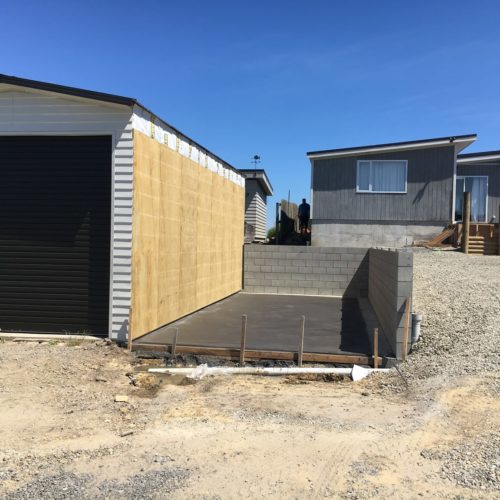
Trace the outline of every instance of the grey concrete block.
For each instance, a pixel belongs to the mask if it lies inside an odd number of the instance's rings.
[[[320,267],[316,267],[312,269],[313,274],[324,274],[326,272],[325,268]]]

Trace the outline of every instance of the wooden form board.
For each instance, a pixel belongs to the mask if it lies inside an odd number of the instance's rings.
[[[306,362],[350,364],[370,365],[374,360],[371,356],[348,354],[302,353],[302,360]],[[176,345],[176,353],[180,353],[228,358],[234,360],[241,360],[241,350],[236,348],[225,348]],[[298,361],[299,353],[295,352],[285,351],[245,350],[244,356],[246,360],[251,359],[266,359],[290,361]],[[148,352],[157,352],[161,353],[172,352],[172,346],[161,344],[143,344],[137,342],[132,345],[132,351],[138,352],[143,351]],[[376,360],[378,366],[382,365],[384,360],[382,357],[378,356]]]
[[[242,266],[245,192],[244,188],[205,168],[140,132],[134,130],[134,171],[132,237],[132,316],[130,328],[130,338],[135,339],[157,328],[239,291],[242,285]]]

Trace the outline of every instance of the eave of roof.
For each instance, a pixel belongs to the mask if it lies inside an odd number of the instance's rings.
[[[247,179],[254,179],[258,181],[265,192],[267,196],[272,196],[273,192],[273,188],[266,173],[264,169],[240,169],[239,172]]]
[[[130,106],[137,104],[137,100],[133,98],[83,89],[44,82],[0,74],[0,83],[46,91],[81,97],[101,101]]]
[[[123,105],[131,107],[138,106],[154,117],[158,118],[174,131],[185,138],[195,146],[209,154],[235,172],[239,173],[239,170],[206,148],[161,118],[139,102],[137,99],[113,94],[99,92],[40,81],[32,80],[8,75],[0,74],[0,84],[4,84],[63,94],[105,102]]]
[[[468,134],[466,135],[461,135],[437,138],[391,143],[335,149],[307,152],[307,156],[311,159],[326,158],[356,155],[362,153],[368,153],[386,152],[402,150],[419,149],[430,147],[443,146],[451,144],[458,145],[460,151],[472,143],[477,138],[477,134]]]
[[[473,153],[461,154],[457,156],[457,163],[461,164],[474,163],[482,163],[494,161],[495,162],[500,162],[500,150],[496,150],[492,151],[479,152]]]

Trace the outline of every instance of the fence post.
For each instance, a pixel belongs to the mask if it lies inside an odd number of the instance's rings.
[[[462,249],[465,254],[469,253],[470,228],[470,192],[464,192],[463,215],[463,224],[462,245]]]
[[[379,359],[378,360],[379,352],[379,332],[378,328],[375,328],[374,331],[374,341],[373,339],[374,345],[374,360],[373,364],[375,369],[379,368],[378,367],[378,363]]]

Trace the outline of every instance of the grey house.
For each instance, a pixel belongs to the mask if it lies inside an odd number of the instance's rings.
[[[465,135],[358,147],[307,152],[311,164],[312,246],[387,246],[400,247],[424,240],[428,240],[437,235],[449,224],[461,220],[463,191],[471,191],[472,220],[478,222],[489,222],[497,215],[500,198],[500,152],[460,154],[462,150],[474,142],[477,135]]]
[[[240,169],[239,171],[245,179],[245,218],[246,234],[252,236],[245,239],[248,242],[255,241],[257,242],[265,240],[267,235],[266,227],[267,213],[267,197],[273,195],[273,189],[265,170],[261,169]]]

